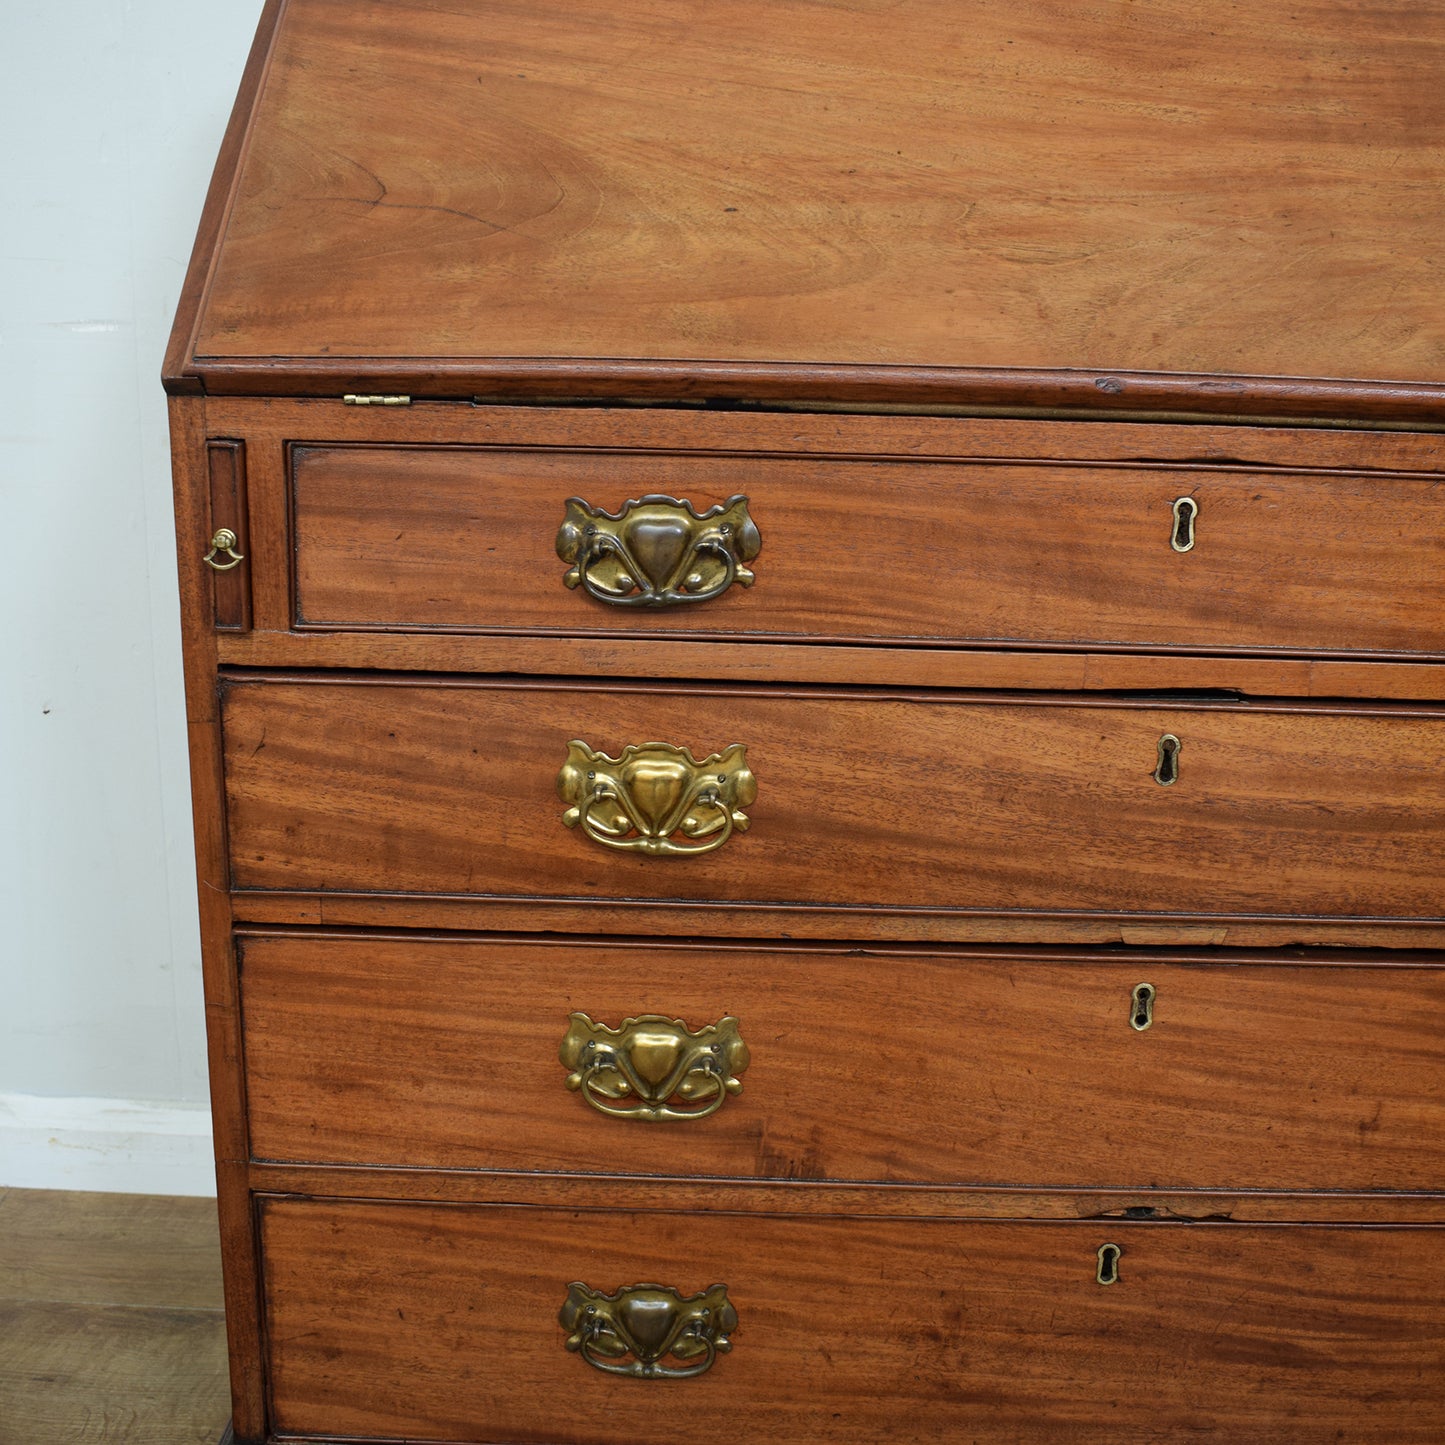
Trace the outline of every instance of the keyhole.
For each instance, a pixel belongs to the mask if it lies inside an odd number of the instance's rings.
[[[1179,778],[1179,755],[1183,744],[1176,735],[1166,733],[1158,740],[1157,761],[1153,776],[1156,782],[1162,786],[1172,786]]]
[[[1096,1282],[1101,1285],[1113,1285],[1119,1281],[1118,1264],[1123,1251],[1117,1244],[1105,1243],[1100,1246],[1097,1253],[1098,1263],[1096,1273]]]
[[[1130,1026],[1136,1031],[1142,1032],[1150,1027],[1153,1021],[1153,1008],[1156,995],[1155,986],[1145,982],[1136,985],[1132,992]]]
[[[1171,537],[1171,548],[1178,553],[1188,553],[1195,546],[1195,524],[1199,510],[1198,504],[1191,496],[1181,496],[1172,504],[1173,518],[1173,529]]]

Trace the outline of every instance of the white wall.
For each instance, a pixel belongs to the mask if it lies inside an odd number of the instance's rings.
[[[164,401],[158,377],[166,337],[213,162],[262,0],[0,0],[4,55],[0,73],[0,591],[0,1184],[164,1190],[210,1188],[202,1135],[206,1090]]]

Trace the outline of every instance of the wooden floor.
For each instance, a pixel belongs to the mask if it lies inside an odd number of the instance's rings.
[[[139,1445],[217,1445],[229,1414],[218,1241],[213,1200],[0,1189],[0,1445],[88,1445],[99,1441]]]

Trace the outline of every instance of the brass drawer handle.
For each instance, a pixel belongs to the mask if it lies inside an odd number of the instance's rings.
[[[244,556],[234,550],[239,537],[230,528],[221,528],[216,531],[210,539],[209,548],[203,559],[214,571],[229,571],[244,560]],[[225,553],[231,560],[224,562],[216,561],[217,553]]]
[[[738,1018],[730,1016],[694,1032],[681,1020],[651,1013],[624,1020],[617,1029],[593,1021],[586,1013],[574,1012],[558,1055],[569,1072],[566,1088],[579,1092],[590,1106],[609,1117],[656,1122],[703,1119],[716,1112],[728,1097],[740,1093],[743,1085],[737,1076],[747,1068],[751,1055],[740,1035]]]
[[[710,1369],[718,1355],[732,1350],[730,1335],[739,1325],[736,1310],[728,1299],[726,1284],[716,1284],[688,1298],[671,1288],[647,1283],[624,1287],[609,1295],[574,1281],[559,1314],[559,1322],[569,1333],[564,1346],[592,1367],[606,1373],[642,1379],[682,1379],[700,1375]],[[669,1357],[681,1363],[666,1364]]]
[[[690,502],[654,493],[627,502],[615,516],[578,498],[569,498],[555,545],[560,558],[571,565],[563,580],[568,589],[580,587],[595,599],[614,606],[661,607],[709,601],[725,592],[734,583],[751,587],[756,575],[745,565],[756,557],[762,544],[758,530],[748,513],[748,498],[739,494],[699,515]]]
[[[725,844],[735,831],[746,831],[751,821],[742,809],[756,799],[757,783],[747,766],[744,745],[734,744],[697,762],[688,749],[662,743],[629,745],[614,759],[574,739],[557,780],[558,795],[569,807],[562,817],[566,827],[578,827],[592,840],[611,849],[642,852],[651,856],[687,856],[711,852]]]

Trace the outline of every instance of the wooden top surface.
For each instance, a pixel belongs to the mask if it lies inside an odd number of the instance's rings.
[[[211,390],[326,390],[327,377],[408,383],[421,393],[603,389],[642,390],[662,375],[755,376],[776,395],[826,368],[894,368],[892,398],[907,399],[909,370],[957,402],[998,400],[1052,375],[1060,402],[1124,406],[1151,393],[1199,391],[1198,376],[1379,380],[1445,419],[1445,16],[1418,0],[568,0],[282,0],[248,132],[231,138],[238,174],[223,162],[197,256],[208,275],[200,314],[182,313],[173,357]],[[1273,387],[1306,410],[1320,389]]]

